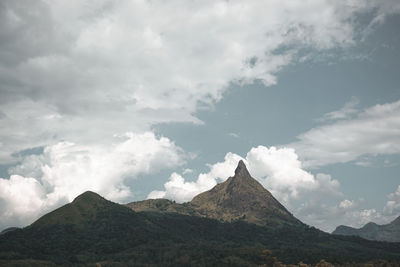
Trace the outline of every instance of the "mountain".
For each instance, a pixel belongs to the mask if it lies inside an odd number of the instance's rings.
[[[32,224],[31,227],[40,227],[52,225],[63,224],[76,225],[74,226],[82,227],[93,220],[97,220],[99,215],[103,213],[113,212],[114,213],[118,212],[122,214],[125,213],[133,214],[130,210],[120,205],[107,200],[96,193],[89,191],[83,193],[77,197],[70,203],[63,206],[45,215]]]
[[[195,196],[190,203],[194,210],[199,214],[208,218],[212,218],[230,222],[240,219],[260,225],[289,223],[287,224],[302,224],[290,212],[273,197],[271,193],[267,190],[251,176],[242,160],[240,160],[233,177],[228,178],[225,182],[219,184],[210,190]]]
[[[400,216],[395,219],[395,220],[388,224],[384,225],[379,225],[375,223],[371,222],[362,227],[358,229],[347,226],[342,226],[344,225],[339,226],[334,230],[332,234],[348,236],[358,236],[370,240],[382,241],[393,242],[400,242]]]
[[[0,235],[0,266],[53,266],[57,265],[72,266],[282,266],[279,261],[289,264],[303,262],[314,264],[321,262],[318,266],[330,266],[323,259],[338,265],[348,262],[359,263],[383,259],[385,266],[400,266],[400,243],[393,243],[370,241],[359,237],[332,235],[306,225],[295,218],[267,191],[250,176],[242,161],[235,172],[234,176],[210,190],[195,197],[191,203],[179,204],[166,200],[154,200],[138,202],[130,207],[111,202],[93,192],[84,192],[70,203],[43,216],[31,225],[21,229],[15,229]]]
[[[226,181],[217,185],[213,188],[194,197],[191,202],[180,204],[174,202],[166,199],[153,199],[137,202],[128,203],[127,206],[136,211],[147,211],[174,212],[187,215],[192,215],[220,220],[226,222],[231,222],[237,220],[241,220],[259,225],[284,224],[292,224],[301,225],[302,223],[297,219],[280,203],[273,197],[273,195],[251,176],[242,160],[240,160],[236,169],[233,177],[229,177]]]

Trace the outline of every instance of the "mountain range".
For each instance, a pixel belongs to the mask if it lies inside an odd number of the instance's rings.
[[[360,263],[369,262],[377,265],[398,266],[400,259],[400,243],[376,242],[353,236],[332,235],[306,225],[296,218],[250,175],[243,162],[239,162],[235,175],[212,189],[193,198],[191,202],[180,204],[164,199],[148,200],[121,205],[107,200],[92,191],[84,192],[70,203],[43,216],[29,226],[21,229],[12,229],[0,235],[0,266],[53,266],[57,265],[74,266],[261,266],[280,266],[304,262],[318,266],[331,266],[322,259],[340,266],[350,262],[355,266]],[[308,266],[301,263],[297,266]]]
[[[385,225],[379,225],[375,223],[371,222],[358,229],[347,226],[342,225],[337,227],[332,233],[337,235],[352,236],[358,236],[370,240],[382,241],[393,242],[400,242],[400,216],[394,220],[390,223]]]

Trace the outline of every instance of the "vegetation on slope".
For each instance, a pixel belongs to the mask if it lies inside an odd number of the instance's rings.
[[[301,261],[314,264],[323,259],[334,263],[355,262],[363,262],[377,259],[400,260],[400,244],[368,241],[355,237],[333,236],[322,232],[314,228],[299,226],[262,227],[239,220],[231,223],[225,223],[217,220],[171,213],[149,212],[135,212],[124,206],[116,204],[99,197],[93,197],[92,193],[86,193],[69,204],[44,216],[29,227],[6,233],[0,237],[0,259],[9,262],[16,260],[40,260],[60,264],[89,264],[99,262],[117,262],[135,265],[145,265],[150,264],[166,266],[181,266],[190,265],[207,266],[211,265],[250,266],[269,264],[274,261],[274,256],[286,263],[297,263]]]

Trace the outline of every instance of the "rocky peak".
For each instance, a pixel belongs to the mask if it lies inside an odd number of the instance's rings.
[[[240,160],[236,169],[235,168],[235,173],[234,177],[237,178],[251,178],[251,176],[246,167],[245,162],[244,164],[243,160]]]
[[[194,197],[192,201],[188,203],[178,204],[165,199],[149,200],[125,204],[130,208],[136,211],[146,211],[175,212],[188,215],[192,215],[216,219],[228,222],[238,220],[242,220],[260,225],[284,224],[299,225],[304,225],[291,214],[287,211],[285,207],[278,202],[269,191],[264,188],[260,183],[251,176],[244,163],[241,159],[238,164],[233,177],[229,177],[225,182],[218,184],[213,188]]]
[[[291,214],[273,197],[271,193],[267,190],[251,176],[242,160],[238,164],[234,176],[229,178],[224,182],[217,185],[213,188],[194,197],[190,204],[196,212],[202,216],[228,221],[232,221],[241,219],[261,225],[286,223],[295,224],[301,223]]]

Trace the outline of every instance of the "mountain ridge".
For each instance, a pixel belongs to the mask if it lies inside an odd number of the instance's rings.
[[[322,259],[338,264],[349,262],[359,263],[383,259],[386,267],[389,260],[397,267],[400,260],[400,243],[393,243],[370,241],[357,237],[332,235],[301,223],[292,215],[265,189],[248,172],[243,162],[239,163],[234,176],[210,190],[198,195],[194,203],[178,204],[169,200],[150,200],[135,203],[137,211],[129,207],[112,202],[93,192],[88,191],[81,194],[71,202],[43,216],[28,227],[13,230],[0,235],[0,265],[11,266],[53,265],[77,266],[284,266],[278,259],[285,263],[292,264],[302,261],[317,266]],[[200,208],[193,207],[197,203]],[[213,212],[218,215],[213,217]],[[298,264],[303,267],[308,265]]]
[[[123,206],[105,199],[101,196],[91,191],[86,191],[75,198],[72,202],[65,205],[41,217],[33,223],[30,227],[35,226],[39,226],[39,227],[47,225],[64,224],[68,224],[75,225],[81,227],[89,221],[91,220],[95,220],[100,210],[102,212],[110,210],[117,210],[123,213],[130,213],[130,210]]]
[[[343,225],[338,226],[332,233],[336,235],[353,236],[358,236],[370,240],[378,241],[395,242],[400,242],[400,216],[391,222],[387,224],[383,225],[379,225],[373,222],[369,222],[360,228],[355,228]]]
[[[274,198],[272,194],[250,175],[244,162],[240,160],[235,171],[234,176],[230,177],[225,181],[216,185],[211,189],[195,196],[192,201],[181,204],[165,199],[150,199],[142,201],[129,203],[125,205],[136,211],[147,211],[174,212],[186,215],[192,215],[209,218],[216,219],[227,222],[231,222],[237,220],[241,220],[259,225],[278,224],[289,224],[304,225],[301,221],[296,218],[278,201]]]
[[[262,226],[242,220],[228,222],[204,217],[184,215],[174,212],[156,212],[144,211],[136,212],[125,206],[111,202],[92,192],[85,192],[70,203],[43,216],[31,225],[22,229],[17,229],[0,235],[0,265],[11,266],[41,266],[45,265],[84,266],[235,266],[284,266],[277,259],[289,264],[304,262],[315,264],[323,259],[335,263],[374,261],[380,259],[393,262],[400,262],[400,243],[390,243],[370,241],[361,238],[331,235],[311,227],[295,224],[267,224]]]

